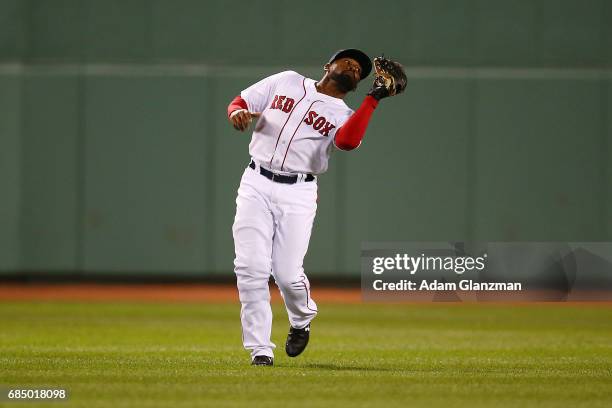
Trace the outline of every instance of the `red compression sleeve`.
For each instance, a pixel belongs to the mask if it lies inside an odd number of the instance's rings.
[[[335,138],[335,143],[338,148],[342,150],[353,150],[359,146],[364,136],[372,113],[379,103],[373,96],[367,95],[361,105],[357,110],[345,123],[336,133]]]
[[[246,101],[239,95],[232,100],[227,109],[227,113],[228,117],[229,118],[232,113],[236,110],[241,109],[248,109]]]

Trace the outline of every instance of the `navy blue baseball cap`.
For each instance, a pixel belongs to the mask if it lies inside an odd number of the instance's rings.
[[[334,61],[341,58],[351,58],[355,60],[360,64],[361,68],[361,80],[367,77],[370,73],[372,69],[372,63],[370,59],[367,54],[360,50],[356,49],[344,49],[340,50],[333,54],[328,62],[330,64]]]

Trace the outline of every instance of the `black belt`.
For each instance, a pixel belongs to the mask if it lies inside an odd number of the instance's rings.
[[[260,166],[260,174],[269,179],[275,182],[286,184],[295,184],[298,179],[298,175],[287,175],[277,174]],[[304,180],[306,182],[314,181],[315,177],[311,174],[307,174]],[[254,162],[250,161],[249,167],[255,170],[256,166]]]

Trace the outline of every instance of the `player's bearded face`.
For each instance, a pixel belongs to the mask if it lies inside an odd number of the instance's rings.
[[[357,87],[358,80],[354,76],[350,71],[346,71],[342,72],[332,71],[330,74],[330,78],[335,82],[338,88],[341,92],[345,92],[354,91]]]

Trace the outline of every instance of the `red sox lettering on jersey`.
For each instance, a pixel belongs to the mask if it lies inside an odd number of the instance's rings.
[[[325,136],[329,136],[329,132],[336,126],[331,123],[329,123],[325,117],[321,116],[315,111],[309,111],[307,116],[304,121],[306,124],[311,125],[314,129],[319,131],[319,133]]]
[[[293,98],[289,98],[283,95],[275,95],[271,107],[270,105],[270,109],[280,109],[284,112],[289,113],[292,109],[294,105],[295,102]]]
[[[329,136],[329,132],[336,126],[329,122],[325,117],[321,116],[315,111],[311,109],[304,120],[307,125],[310,125],[321,134],[325,136]],[[294,99],[281,95],[275,95],[272,103],[269,109],[279,109],[286,113],[290,113],[295,103]]]
[[[279,172],[322,174],[327,170],[329,157],[334,148],[334,134],[348,119],[353,112],[341,99],[320,93],[316,90],[315,81],[292,71],[285,71],[263,79],[241,92],[241,96],[247,103],[249,111],[262,113],[254,130],[249,148],[250,155],[255,161],[271,170]]]

